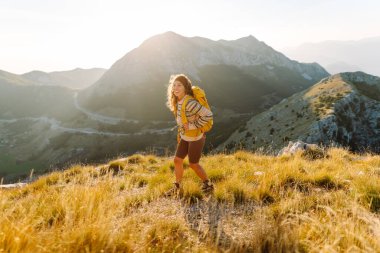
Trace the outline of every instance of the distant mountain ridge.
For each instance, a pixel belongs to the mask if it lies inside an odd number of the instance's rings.
[[[344,72],[348,72],[363,71],[370,74],[380,76],[380,67],[378,63],[380,56],[380,36],[354,41],[325,41],[317,43],[306,43],[294,48],[283,49],[283,52],[290,57],[303,62],[316,61],[327,69],[330,73],[334,74]]]
[[[95,82],[106,70],[101,68],[85,69],[77,69],[66,71],[57,71],[48,73],[40,71],[34,71],[19,75],[0,70],[0,118],[12,118],[29,117],[50,116],[64,118],[70,118],[71,114],[70,110],[74,109],[73,100],[74,89],[79,89],[87,86]]]
[[[66,87],[74,89],[82,89],[87,87],[91,85],[97,81],[106,71],[106,69],[98,68],[86,69],[76,68],[76,69],[65,71],[56,71],[47,73],[42,71],[33,71],[20,75],[23,77],[37,83],[41,85],[58,86]]]
[[[25,86],[29,86],[38,85],[37,83],[32,80],[26,78],[20,75],[14,74],[6,71],[0,70],[0,86],[3,85]]]

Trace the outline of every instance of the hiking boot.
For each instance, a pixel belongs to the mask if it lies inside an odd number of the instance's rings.
[[[208,193],[212,193],[214,191],[214,187],[212,183],[208,180],[207,180],[203,182],[202,188],[201,188],[203,193],[207,194]]]
[[[175,182],[173,186],[173,188],[172,188],[165,193],[164,196],[167,197],[179,197],[182,193],[183,195],[183,190],[179,183],[177,183]]]

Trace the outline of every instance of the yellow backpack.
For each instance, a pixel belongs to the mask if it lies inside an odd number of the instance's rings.
[[[196,86],[192,86],[192,90],[194,95],[194,100],[195,99],[203,106],[210,110],[210,107],[206,98],[205,92],[200,87]],[[188,130],[184,132],[185,135],[190,137],[194,137],[198,136],[202,133],[204,133],[210,131],[213,125],[213,120],[209,120],[205,125],[198,129]],[[184,124],[188,123],[188,122],[185,111],[186,107],[187,104],[190,99],[193,98],[192,96],[186,96],[181,108],[181,116],[182,124]],[[176,114],[177,108],[176,107],[175,110],[176,108],[175,112]]]

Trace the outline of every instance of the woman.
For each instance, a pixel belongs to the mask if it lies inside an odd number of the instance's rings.
[[[190,79],[185,74],[179,74],[171,78],[167,92],[167,105],[171,111],[175,114],[177,124],[180,130],[179,133],[179,141],[174,160],[176,181],[175,181],[173,189],[166,194],[169,195],[179,194],[181,187],[181,183],[184,171],[183,166],[184,159],[188,154],[189,160],[189,165],[200,178],[203,182],[202,189],[204,193],[212,192],[214,188],[209,180],[205,171],[199,163],[199,162],[204,145],[206,136],[202,131],[199,131],[199,135],[193,136],[188,134],[190,130],[199,129],[212,119],[213,115],[211,111],[200,104],[197,100],[193,98],[194,96]],[[186,105],[185,113],[188,123],[182,123],[181,113],[182,105],[185,100],[186,96],[191,96]]]

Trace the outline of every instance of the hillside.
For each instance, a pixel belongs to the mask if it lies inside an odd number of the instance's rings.
[[[240,151],[230,155],[220,154],[204,157],[202,163],[217,188],[209,200],[200,193],[200,183],[193,172],[186,169],[184,181],[184,194],[182,198],[164,198],[163,193],[170,188],[174,179],[172,158],[135,155],[97,166],[73,166],[64,172],[55,172],[42,177],[23,188],[8,190],[0,189],[0,250],[6,252],[53,252],[61,251],[68,252],[174,252],[213,252],[217,251],[240,252],[335,252],[353,251],[380,252],[380,156],[368,155],[357,156],[342,149],[326,149],[325,158],[313,160],[305,153],[275,157]]]
[[[290,141],[301,140],[310,143],[344,146],[356,151],[370,150],[374,152],[379,152],[380,140],[380,78],[360,72],[348,72],[331,76],[322,80],[305,91],[297,93],[262,113],[251,118],[246,124],[236,131],[221,145],[216,149],[221,150],[225,149],[230,150],[238,147],[255,150],[259,148],[270,149],[277,151]]]

